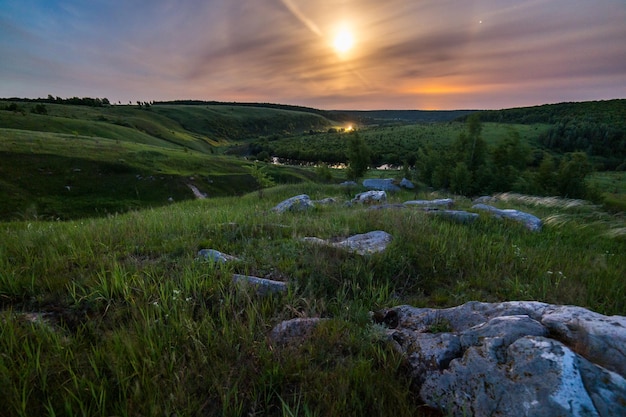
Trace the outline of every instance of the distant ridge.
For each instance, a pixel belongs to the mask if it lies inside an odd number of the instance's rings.
[[[414,123],[426,123],[445,122],[452,121],[458,118],[464,117],[480,110],[375,110],[371,111],[349,110],[333,110],[331,114],[342,114],[362,124],[370,124],[395,122]]]
[[[317,114],[336,121],[348,121],[357,122],[363,124],[389,123],[394,121],[407,123],[428,122],[444,122],[453,120],[475,112],[480,110],[376,110],[322,110],[304,106],[269,103],[247,102],[230,102],[195,100],[172,100],[168,101],[155,101],[152,105],[201,105],[224,106],[260,107],[284,110],[304,112]]]
[[[615,124],[623,128],[626,120],[626,99],[607,100],[578,102],[566,102],[526,107],[512,108],[497,110],[486,110],[480,112],[480,120],[488,122],[515,123],[527,124],[540,123],[554,124],[566,119],[577,119],[602,123]]]
[[[169,101],[154,101],[152,105],[199,105],[222,106],[258,107],[292,111],[304,112],[317,114],[331,119],[335,112],[322,110],[304,106],[270,103],[244,102],[229,102],[215,101],[193,100],[171,100]]]

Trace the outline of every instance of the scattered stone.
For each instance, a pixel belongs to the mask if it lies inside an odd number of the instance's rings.
[[[349,251],[361,255],[365,255],[383,252],[392,240],[392,236],[384,231],[373,231],[363,234],[355,235],[343,240],[336,241],[330,240],[325,240],[315,237],[306,237],[302,240],[311,243],[325,245],[348,250]]]
[[[278,213],[283,213],[289,211],[304,211],[315,207],[309,196],[305,194],[295,196],[283,201],[271,209]]]
[[[481,204],[494,203],[499,201],[500,200],[496,197],[492,196],[483,196],[476,198],[473,202],[473,204]]]
[[[542,221],[534,215],[513,209],[501,209],[485,204],[475,204],[472,209],[481,211],[485,211],[497,218],[501,218],[510,219],[523,224],[528,229],[532,231],[540,231],[542,228]]]
[[[356,182],[352,181],[346,181],[339,184],[339,185],[343,187],[358,187],[358,184]]]
[[[472,415],[477,416],[578,416],[582,415],[609,416],[623,415],[626,410],[626,331],[626,316],[604,316],[580,307],[551,305],[529,301],[493,303],[472,302],[449,309],[416,308],[409,306],[401,306],[374,314],[374,320],[388,327],[387,333],[395,348],[407,358],[422,401],[447,415],[456,416]]]
[[[399,186],[408,189],[414,189],[415,187],[415,185],[409,180],[405,178],[403,178],[400,183]]]
[[[233,283],[242,286],[250,286],[254,287],[259,295],[263,296],[275,293],[283,292],[287,291],[287,283],[285,282],[256,277],[237,274],[233,274]]]
[[[51,332],[56,332],[61,329],[57,326],[58,322],[58,318],[55,320],[53,313],[43,312],[13,312],[9,310],[0,311],[0,323],[6,323],[7,320],[14,320],[39,326],[39,327]]]
[[[397,203],[399,204],[390,204],[378,205],[371,206],[367,209],[369,210],[375,210],[394,209],[406,209],[407,207],[402,204]]]
[[[207,194],[203,193],[195,186],[191,184],[187,184],[188,187],[192,192],[197,199],[205,199],[207,196]]]
[[[320,200],[316,200],[313,202],[314,204],[325,205],[329,205],[337,203],[337,199],[335,198],[330,197]]]
[[[401,191],[400,187],[394,184],[394,179],[365,179],[363,182],[363,186],[369,190],[396,191]]]
[[[476,213],[471,213],[466,211],[458,210],[427,210],[428,215],[433,215],[439,217],[456,222],[465,224],[475,222],[480,216]]]
[[[425,200],[412,200],[404,202],[405,205],[412,206],[418,206],[426,208],[430,208],[441,207],[451,208],[454,204],[454,200],[449,198],[445,199]]]
[[[316,318],[297,318],[285,321],[284,321],[275,326],[270,333],[270,340],[277,345],[283,345],[299,343],[311,335],[314,330],[319,324],[319,323],[326,319]]]
[[[222,252],[212,249],[202,249],[197,254],[198,258],[202,258],[209,261],[216,263],[226,263],[232,261],[238,261],[239,259],[234,256],[222,253]]]
[[[387,200],[387,195],[385,191],[368,191],[361,193],[357,194],[351,203],[356,203],[369,204],[375,202],[381,202]]]

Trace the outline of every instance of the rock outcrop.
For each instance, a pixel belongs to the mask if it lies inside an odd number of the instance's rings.
[[[550,305],[538,302],[521,302],[487,303],[472,302],[456,307],[442,310],[401,306],[375,314],[374,320],[388,327],[387,334],[396,349],[406,356],[422,401],[447,415],[458,416],[621,416],[626,414],[626,317],[616,316],[608,317],[579,307]]]
[[[305,194],[300,194],[302,195],[295,196],[283,201],[274,207],[273,206],[272,211],[279,213],[284,213],[290,211],[294,212],[297,211],[304,211],[315,207],[309,196]]]
[[[335,198],[329,197],[320,200],[316,200],[315,199],[314,204],[325,205],[331,205],[336,203],[339,201]]]
[[[301,342],[311,335],[311,334],[323,319],[321,318],[296,318],[290,320],[284,321],[276,325],[272,330],[270,334],[270,339],[275,345],[284,346]]]
[[[415,185],[409,180],[405,178],[403,178],[400,183],[400,187],[408,189],[414,189],[415,187]]]
[[[388,245],[392,240],[392,236],[384,231],[373,231],[363,234],[358,234],[345,239],[338,240],[334,239],[326,240],[315,237],[304,237],[302,241],[344,249],[360,255],[366,255],[385,251]]]
[[[453,222],[466,224],[476,221],[479,217],[478,213],[473,213],[461,210],[426,210],[427,214],[438,217],[453,221]]]
[[[494,216],[494,217],[508,219],[521,223],[528,229],[532,231],[540,231],[542,228],[542,221],[534,215],[513,209],[501,209],[485,204],[475,204],[471,209],[487,212]]]
[[[364,179],[363,182],[363,186],[367,189],[371,190],[390,191],[395,192],[402,190],[398,186],[394,184],[394,179]]]
[[[352,201],[354,203],[368,204],[375,203],[379,203],[387,200],[387,195],[385,191],[366,191],[368,192],[358,193]]]
[[[234,256],[226,254],[214,249],[201,249],[197,254],[198,259],[205,260],[217,263],[225,263],[231,261],[235,261],[240,260]]]
[[[412,200],[404,202],[403,204],[409,206],[417,206],[425,208],[442,208],[440,207],[451,208],[454,204],[454,200],[447,198],[445,199],[423,200]]]
[[[287,290],[287,283],[282,281],[278,281],[246,275],[234,274],[233,277],[233,283],[240,286],[254,288],[258,295],[264,296],[275,293],[286,292]]]

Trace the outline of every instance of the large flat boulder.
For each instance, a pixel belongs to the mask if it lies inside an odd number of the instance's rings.
[[[390,191],[394,192],[402,190],[395,184],[393,179],[364,179],[363,181],[363,185],[366,189],[373,190]]]
[[[478,220],[479,216],[477,213],[473,213],[461,210],[428,210],[425,212],[429,215],[449,220],[453,222],[465,224],[469,223],[473,223],[474,221]]]
[[[241,287],[252,287],[259,295],[263,296],[287,291],[287,283],[282,281],[277,281],[269,279],[252,276],[237,274],[233,274],[233,283]]]
[[[509,219],[523,224],[528,229],[532,231],[540,231],[542,228],[542,220],[531,214],[513,209],[501,209],[488,205],[480,203],[472,206],[472,209],[486,212],[497,218]]]
[[[226,254],[214,249],[200,249],[197,254],[197,259],[209,261],[215,263],[226,263],[232,261],[238,261],[239,259],[232,255]]]
[[[309,196],[305,194],[300,194],[302,195],[295,196],[283,201],[274,207],[273,206],[272,211],[279,213],[292,212],[300,211],[304,211],[315,207]]]
[[[422,401],[450,416],[622,416],[626,413],[626,318],[621,316],[605,316],[580,307],[551,305],[532,301],[488,303],[471,302],[450,309],[436,309],[401,306],[374,314],[375,320],[388,327],[387,333],[393,346],[407,358]]]
[[[350,252],[356,253],[360,255],[367,255],[385,251],[388,245],[392,240],[392,236],[384,231],[374,231],[363,234],[359,234],[343,239],[332,239],[326,240],[315,237],[306,237],[302,240],[310,243],[319,244],[344,249]]]
[[[361,193],[357,194],[351,203],[370,204],[375,203],[379,203],[387,200],[387,195],[385,191],[368,191]]]
[[[404,202],[403,204],[409,206],[416,206],[424,208],[451,208],[454,204],[454,200],[449,198],[444,199],[424,200],[412,200]]]

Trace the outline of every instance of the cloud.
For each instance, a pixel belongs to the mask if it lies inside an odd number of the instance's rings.
[[[187,98],[286,102],[328,108],[347,106],[354,108],[414,108],[438,106],[442,108],[484,108],[538,104],[553,101],[626,97],[626,24],[626,5],[619,1],[551,0],[476,0],[472,1],[436,0],[262,0],[248,1],[210,0],[192,4],[170,0],[120,2],[65,0],[25,0],[7,3],[0,11],[0,66],[0,95],[44,96],[54,90],[54,95],[105,95],[116,101]],[[332,50],[332,39],[339,26],[350,27],[357,43],[348,56],[340,57]]]

